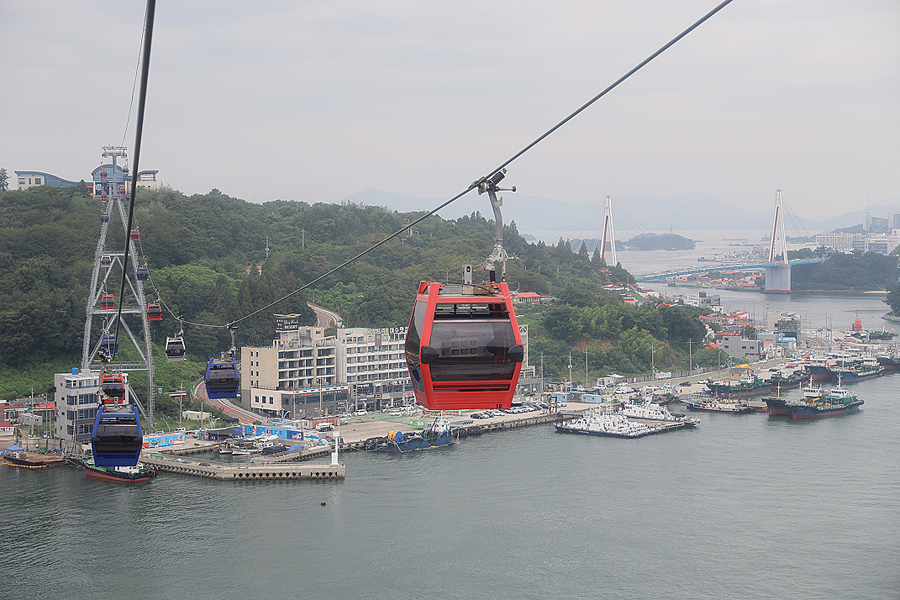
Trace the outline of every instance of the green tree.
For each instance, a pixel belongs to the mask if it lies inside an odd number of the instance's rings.
[[[884,299],[884,302],[890,306],[892,315],[896,316],[900,316],[900,283],[895,283],[890,287],[888,289],[888,293]]]
[[[8,187],[8,181],[9,177],[5,168],[0,168],[0,192],[7,191]]]

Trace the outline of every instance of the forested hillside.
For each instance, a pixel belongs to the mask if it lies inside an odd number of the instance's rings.
[[[848,253],[835,252],[830,255],[829,260],[820,265],[796,265],[791,268],[792,289],[796,291],[821,290],[851,290],[860,291],[885,290],[897,283],[898,273],[898,257],[894,255],[884,255],[873,252],[848,254]],[[806,258],[808,254],[794,256],[792,251],[788,258]],[[824,249],[820,249],[819,254],[824,254]]]
[[[160,300],[169,311],[161,322],[150,324],[156,345],[179,329],[172,313],[185,321],[185,342],[194,361],[228,349],[231,337],[222,327],[306,284],[424,213],[397,213],[380,207],[279,201],[255,204],[228,197],[217,190],[189,197],[166,187],[153,192],[139,190],[134,216],[141,233],[138,253],[145,257],[151,278],[144,287],[148,301]],[[86,195],[81,187],[44,187],[0,193],[0,365],[17,373],[40,371],[42,364],[79,363],[90,276],[100,227],[100,202]],[[300,312],[308,325],[314,323],[314,314],[306,305],[307,298],[340,312],[346,326],[390,327],[406,325],[419,280],[458,280],[462,263],[477,264],[489,255],[493,244],[493,223],[475,213],[450,222],[432,216],[343,270],[239,324],[236,334],[237,345],[268,344],[273,339],[274,312]],[[587,252],[571,253],[567,240],[555,245],[527,243],[519,236],[511,213],[503,242],[510,256],[507,279],[511,288],[558,296],[568,289],[604,297],[603,284],[632,281],[626,270],[593,259]],[[105,250],[120,251],[124,246],[124,229],[114,216]],[[12,391],[0,378],[0,396],[23,393],[21,380]],[[616,297],[606,293],[605,303],[621,303]]]

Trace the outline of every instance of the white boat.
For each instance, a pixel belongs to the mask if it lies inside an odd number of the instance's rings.
[[[693,427],[699,425],[699,419],[690,418],[682,414],[672,414],[666,406],[645,402],[641,403],[636,403],[630,402],[623,405],[621,411],[624,416],[637,419],[673,423],[682,423],[688,427]]]
[[[555,425],[558,432],[611,437],[636,438],[658,432],[658,428],[639,423],[630,422],[624,414],[605,411],[591,411],[578,418]]]

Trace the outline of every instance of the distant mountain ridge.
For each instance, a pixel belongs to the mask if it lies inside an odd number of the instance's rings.
[[[649,231],[692,230],[764,230],[772,227],[772,212],[759,212],[742,209],[713,196],[700,193],[689,193],[666,199],[648,196],[635,196],[627,198],[613,198],[614,218],[623,224],[627,221]],[[538,231],[581,231],[602,226],[603,199],[590,200],[577,204],[568,204],[548,198],[505,192],[503,218],[506,223],[515,221],[519,232]],[[350,202],[385,207],[399,212],[430,211],[448,198],[420,198],[408,194],[387,192],[372,189],[343,199]],[[486,197],[471,192],[440,211],[438,215],[445,219],[455,219],[476,211],[487,217],[491,217],[490,205]],[[793,215],[794,219],[811,234],[830,228],[849,227],[863,222],[866,210],[855,210],[836,217],[820,219],[810,219]],[[886,217],[888,210],[900,210],[900,198],[890,198],[892,204],[869,207],[869,213],[878,217]]]

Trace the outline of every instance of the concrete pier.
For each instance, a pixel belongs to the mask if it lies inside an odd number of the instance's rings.
[[[159,471],[177,473],[220,480],[247,481],[298,480],[342,479],[346,476],[344,464],[310,463],[312,462],[231,464],[200,462],[160,453],[142,453],[141,462]]]

